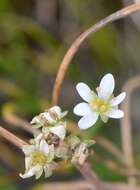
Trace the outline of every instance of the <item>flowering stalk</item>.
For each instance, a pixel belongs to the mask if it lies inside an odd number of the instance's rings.
[[[63,59],[58,71],[55,82],[53,90],[52,103],[53,105],[57,105],[58,103],[59,98],[62,84],[67,70],[68,70],[69,64],[70,66],[71,61],[78,50],[80,46],[87,37],[91,34],[96,32],[102,28],[103,27],[112,22],[121,18],[123,18],[131,14],[140,10],[140,4],[133,4],[131,5],[126,7],[110,15],[96,24],[91,27],[79,36],[74,42],[68,50]],[[89,175],[90,177],[90,172]],[[92,179],[92,174],[91,177]]]
[[[71,61],[78,50],[84,41],[85,40],[93,33],[93,34],[95,33],[105,26],[114,21],[118,20],[127,16],[133,13],[140,11],[140,3],[137,3],[130,5],[108,16],[100,21],[96,24],[92,26],[80,35],[73,43],[70,47],[65,55],[59,68],[57,74],[53,90],[52,100],[52,104],[57,106],[59,98],[62,84],[64,80],[65,75],[71,62]]]

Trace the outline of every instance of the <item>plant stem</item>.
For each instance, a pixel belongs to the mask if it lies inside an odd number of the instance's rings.
[[[95,33],[105,26],[114,21],[118,20],[127,16],[135,12],[140,11],[140,3],[135,3],[120,10],[114,13],[103,19],[96,24],[92,26],[84,32],[76,39],[68,50],[63,59],[58,71],[55,82],[53,90],[52,100],[52,104],[54,105],[58,104],[58,102],[60,94],[62,84],[66,73],[71,62],[71,61],[78,50],[80,46],[84,41],[87,37],[88,37],[93,33]]]
[[[13,144],[20,148],[21,148],[25,145],[27,145],[27,143],[16,136],[7,130],[0,126],[0,135],[9,141]]]
[[[86,180],[90,182],[92,185],[93,183],[93,188],[94,186],[96,190],[108,190],[108,187],[107,189],[99,179],[96,174],[92,170],[89,164],[90,163],[85,163],[82,165],[75,165],[75,166],[80,172]]]

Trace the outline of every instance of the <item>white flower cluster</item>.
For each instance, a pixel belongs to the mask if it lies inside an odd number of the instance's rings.
[[[40,177],[44,170],[45,177],[49,177],[54,169],[55,169],[59,162],[58,160],[68,160],[72,163],[77,164],[83,164],[87,158],[90,153],[90,148],[95,142],[92,140],[83,140],[79,137],[69,133],[67,133],[66,122],[63,118],[67,115],[67,111],[62,112],[60,106],[54,106],[48,110],[34,117],[31,122],[33,128],[41,128],[40,134],[36,137],[30,141],[30,144],[23,147],[23,151],[25,155],[25,173],[19,175],[23,178],[31,177],[35,175],[36,179]],[[100,115],[102,121],[107,122],[108,118],[120,118],[124,115],[123,111],[118,109],[118,105],[124,100],[125,96],[125,91],[116,97],[113,96],[113,93],[115,84],[113,75],[107,73],[102,79],[96,93],[91,90],[86,84],[82,83],[78,83],[76,87],[79,94],[86,102],[83,102],[75,106],[74,113],[82,117],[78,123],[79,129],[86,129],[94,125]]]
[[[61,160],[68,160],[73,163],[83,164],[86,159],[88,155],[89,150],[88,149],[93,143],[94,145],[94,141],[81,141],[79,137],[71,135],[67,135],[66,125],[66,121],[63,120],[64,116],[66,116],[67,112],[62,112],[60,107],[58,106],[54,106],[47,111],[38,115],[38,116],[34,117],[32,121],[31,120],[32,127],[38,128],[42,128],[42,132],[36,137],[35,138],[30,140],[30,144],[29,145],[25,145],[22,149],[25,155],[25,173],[19,175],[23,178],[26,178],[31,177],[35,175],[36,179],[38,179],[42,174],[44,170],[45,176],[45,177],[49,177],[52,173],[52,169],[53,171],[58,165],[58,158]]]

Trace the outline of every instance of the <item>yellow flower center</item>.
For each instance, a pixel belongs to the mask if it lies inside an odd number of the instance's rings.
[[[37,164],[41,165],[45,165],[47,162],[47,157],[44,153],[36,151],[37,152],[33,152],[32,155],[32,162],[33,166],[37,165]]]
[[[92,107],[94,111],[99,113],[100,114],[104,114],[109,111],[110,106],[108,102],[106,102],[99,98],[98,98],[94,100],[93,101],[91,104]]]

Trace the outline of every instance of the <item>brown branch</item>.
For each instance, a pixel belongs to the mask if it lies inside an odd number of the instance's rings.
[[[27,145],[27,143],[16,136],[7,130],[0,126],[0,135],[13,144],[18,147],[21,148],[25,145]]]
[[[105,187],[101,181],[99,179],[95,173],[91,168],[89,164],[90,163],[85,163],[82,165],[75,165],[75,166],[80,172],[87,181],[92,184],[95,189],[98,190],[110,190],[110,189]]]
[[[66,73],[71,62],[71,61],[78,50],[80,46],[86,38],[90,36],[93,33],[95,33],[108,24],[114,21],[118,20],[127,16],[135,12],[140,11],[140,5],[138,2],[137,4],[133,4],[122,9],[114,13],[103,19],[96,24],[91,27],[80,35],[74,42],[69,49],[65,55],[59,68],[56,78],[54,86],[52,100],[52,104],[54,105],[58,104],[58,100],[60,95],[61,87]]]
[[[122,146],[124,154],[125,161],[128,168],[128,169],[132,170],[130,169],[134,168],[133,150],[132,147],[132,134],[131,117],[130,107],[131,105],[132,94],[139,86],[140,88],[140,76],[136,76],[131,79],[129,79],[126,83],[123,88],[123,91],[125,91],[127,95],[126,100],[122,103],[121,108],[125,113],[125,117],[121,119],[121,126],[122,142]],[[134,178],[130,177],[129,180],[130,183],[134,181]]]

